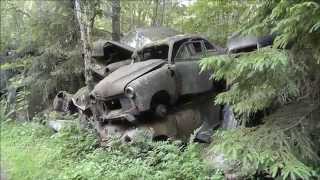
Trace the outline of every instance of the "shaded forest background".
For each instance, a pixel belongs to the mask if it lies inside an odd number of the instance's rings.
[[[170,27],[183,33],[194,33],[206,36],[213,42],[225,47],[228,37],[235,33],[259,35],[272,34],[277,35],[273,46],[260,49],[255,52],[238,55],[217,56],[203,59],[200,64],[202,68],[215,70],[214,79],[226,79],[230,88],[216,97],[215,103],[232,107],[241,126],[235,129],[218,131],[214,136],[215,140],[205,153],[199,151],[198,145],[191,144],[183,152],[178,146],[171,144],[138,143],[137,147],[120,146],[116,149],[108,149],[108,155],[100,149],[96,149],[93,138],[87,134],[75,129],[69,129],[52,139],[50,133],[37,124],[25,125],[18,127],[2,124],[1,128],[7,127],[0,136],[9,148],[20,139],[14,134],[24,134],[30,136],[21,147],[27,147],[29,143],[39,142],[39,147],[44,155],[47,150],[40,147],[50,147],[54,149],[57,144],[62,146],[52,156],[38,157],[51,163],[40,161],[48,167],[53,167],[52,163],[62,157],[66,158],[52,175],[58,174],[60,178],[70,179],[97,177],[115,177],[122,173],[124,179],[141,177],[150,178],[158,175],[159,179],[178,178],[186,179],[191,178],[258,177],[277,177],[283,179],[307,179],[319,177],[320,127],[320,2],[310,0],[281,0],[263,1],[243,0],[239,1],[227,0],[199,0],[195,1],[179,0],[120,0],[120,37],[139,27],[160,26]],[[63,90],[73,93],[85,84],[85,68],[82,56],[83,43],[75,9],[75,1],[68,0],[54,1],[21,1],[1,0],[1,45],[0,49],[1,77],[1,119],[6,120],[12,116],[18,121],[45,121],[50,111],[52,100],[58,91]],[[81,14],[86,17],[83,23],[89,30],[89,45],[97,39],[110,39],[116,35],[112,25],[114,1],[95,0],[91,1],[79,0],[81,7]],[[256,116],[263,117],[257,126],[252,126],[252,121]],[[127,164],[122,162],[132,163],[128,171],[122,171]],[[200,160],[204,153],[209,163]],[[148,167],[155,171],[143,173]],[[15,151],[11,149],[5,149],[7,154]],[[65,170],[66,174],[59,174],[61,169]],[[146,146],[151,151],[145,152]],[[41,178],[45,174],[38,174]],[[86,168],[88,171],[79,171]]]

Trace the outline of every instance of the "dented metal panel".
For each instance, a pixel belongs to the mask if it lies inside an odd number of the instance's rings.
[[[116,95],[123,94],[125,88],[128,83],[150,71],[159,67],[165,63],[163,60],[149,60],[151,61],[140,62],[125,66],[122,67],[110,74],[96,85],[91,93],[99,99],[102,98],[109,98]]]
[[[125,142],[135,141],[135,138],[139,138],[136,134],[141,130],[144,131],[148,131],[152,139],[165,138],[170,138],[175,139],[188,140],[190,134],[194,133],[197,128],[201,128],[195,134],[207,133],[207,137],[206,138],[211,140],[212,133],[208,132],[208,129],[212,129],[220,125],[221,121],[220,114],[220,106],[215,106],[211,100],[207,98],[208,94],[200,96],[196,97],[191,103],[183,104],[178,106],[165,117],[158,119],[147,119],[142,123],[135,124],[134,126],[124,122],[107,123],[103,122],[97,122],[97,126],[98,132],[100,136],[105,143],[112,138],[117,137],[121,139]]]

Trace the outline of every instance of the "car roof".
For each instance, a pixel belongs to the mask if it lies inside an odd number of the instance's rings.
[[[235,34],[228,39],[227,45],[228,51],[233,52],[233,51],[236,52],[250,48],[251,48],[251,51],[258,48],[259,47],[263,47],[267,46],[272,45],[274,40],[276,36],[276,34],[272,34],[261,36],[256,36],[250,35],[244,36],[240,36],[240,34]]]
[[[198,39],[196,38],[207,39],[199,35],[185,34],[179,34],[181,35],[177,35],[169,37],[168,37],[164,39],[147,44],[139,49],[138,51],[140,51],[140,50],[154,46],[168,45],[169,47],[172,44],[181,40],[188,39]]]

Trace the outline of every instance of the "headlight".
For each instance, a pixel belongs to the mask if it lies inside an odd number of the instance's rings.
[[[131,87],[127,87],[125,90],[125,95],[129,98],[134,98],[135,97],[135,93],[133,88]]]

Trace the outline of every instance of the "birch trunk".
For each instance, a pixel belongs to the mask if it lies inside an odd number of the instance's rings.
[[[80,30],[80,36],[84,61],[85,69],[85,78],[86,84],[91,92],[94,86],[92,74],[91,69],[92,65],[91,50],[90,41],[91,43],[91,28],[89,24],[89,20],[87,16],[88,11],[87,8],[83,4],[82,8],[81,5],[80,1],[82,0],[75,0],[75,11],[77,19],[79,24]]]
[[[152,26],[158,26],[158,12],[159,0],[155,0],[155,5],[154,14],[153,12],[154,16],[153,14]]]
[[[120,0],[112,0],[112,39],[115,41],[120,41]]]

